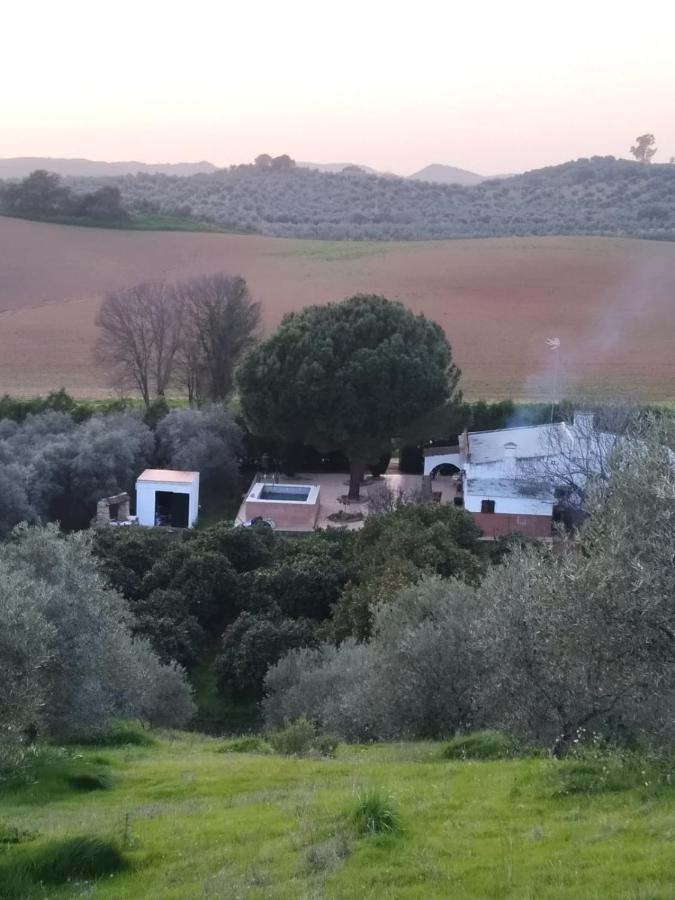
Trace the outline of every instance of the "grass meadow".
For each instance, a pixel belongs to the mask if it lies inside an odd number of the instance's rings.
[[[605,762],[556,761],[543,757],[482,761],[445,758],[441,743],[408,743],[339,747],[334,758],[293,758],[278,756],[261,740],[228,740],[183,734],[163,734],[146,745],[79,747],[47,751],[24,782],[4,787],[0,795],[0,897],[176,898],[308,898],[464,898],[666,900],[675,896],[675,789],[646,766],[628,769]],[[69,864],[76,874],[64,881]]]

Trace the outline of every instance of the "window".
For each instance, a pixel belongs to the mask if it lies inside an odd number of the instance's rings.
[[[491,514],[495,512],[495,500],[481,500],[481,513],[487,513]]]

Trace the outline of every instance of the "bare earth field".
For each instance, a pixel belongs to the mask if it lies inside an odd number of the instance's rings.
[[[284,313],[309,304],[337,300],[359,291],[383,293],[438,321],[446,330],[463,373],[463,388],[469,398],[549,399],[553,388],[555,353],[546,349],[545,339],[556,335],[562,342],[559,358],[561,393],[590,392],[675,401],[675,244],[622,239],[573,237],[521,238],[392,243],[319,242],[211,233],[138,232],[40,224],[0,217],[0,392],[28,395],[64,386],[76,396],[95,398],[111,395],[106,375],[94,362],[95,314],[104,292],[140,281],[222,271],[243,274],[256,298],[263,300],[265,329],[275,328]]]

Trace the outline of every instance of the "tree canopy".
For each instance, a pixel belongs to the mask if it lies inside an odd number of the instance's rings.
[[[451,348],[440,326],[381,296],[361,294],[339,303],[309,307],[285,317],[276,333],[252,351],[240,368],[238,378],[243,413],[251,429],[257,434],[273,434],[288,440],[302,440],[324,451],[339,450],[348,455],[351,469],[349,499],[359,499],[359,483],[367,465],[380,457],[409,423],[437,407],[456,393],[460,372],[452,361]]]

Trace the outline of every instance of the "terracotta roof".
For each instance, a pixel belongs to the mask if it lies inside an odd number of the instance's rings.
[[[199,472],[191,471],[170,470],[160,469],[147,469],[138,477],[137,482],[156,482],[169,483],[190,484],[197,480],[199,476]]]

